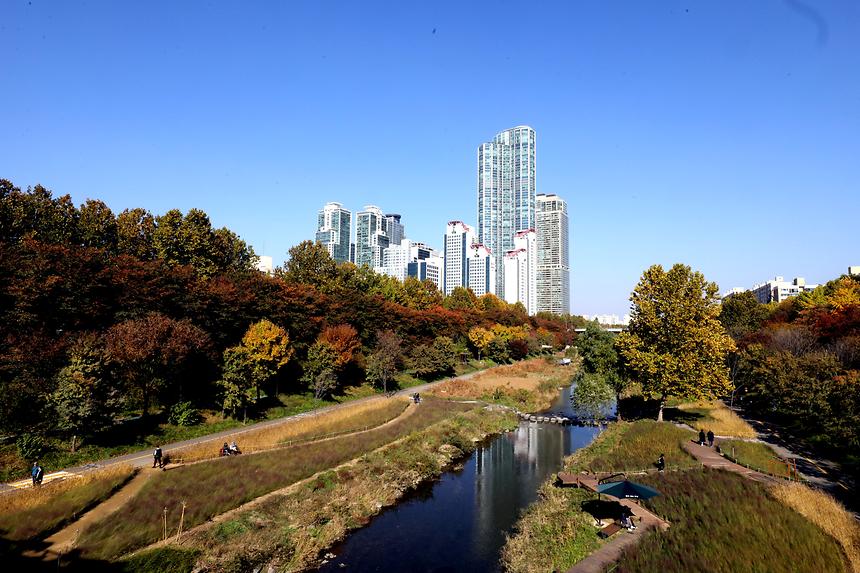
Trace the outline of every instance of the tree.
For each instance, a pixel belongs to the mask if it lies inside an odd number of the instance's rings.
[[[484,355],[495,337],[493,333],[489,330],[479,326],[477,326],[470,329],[468,333],[468,339],[478,353],[478,359],[481,360],[482,353]]]
[[[223,394],[223,410],[228,411],[235,415],[240,409],[243,413],[243,422],[247,420],[247,407],[254,399],[253,391],[255,387],[254,364],[248,353],[248,349],[242,345],[238,345],[224,350],[222,375],[217,384],[221,387]]]
[[[720,310],[719,319],[724,328],[735,340],[739,340],[759,329],[770,314],[769,306],[760,303],[750,290],[730,296],[723,301]]]
[[[602,328],[595,322],[590,322],[586,327],[586,331],[577,337],[576,344],[582,359],[582,365],[586,372],[600,374],[608,378],[617,377],[618,365],[618,356],[614,347],[615,336]]]
[[[571,396],[572,402],[579,415],[590,420],[595,420],[603,418],[616,394],[614,389],[601,374],[583,373],[577,377]]]
[[[657,419],[662,422],[664,402],[669,395],[693,398],[703,398],[728,392],[730,388],[726,365],[726,354],[734,349],[734,344],[717,318],[720,311],[715,283],[706,281],[701,273],[692,271],[688,265],[676,264],[667,272],[658,264],[646,270],[630,297],[633,304],[632,317],[628,330],[617,336],[617,348],[624,361],[626,369],[641,383],[645,392],[660,399],[660,406]]]
[[[303,366],[303,375],[302,379],[314,392],[315,397],[319,399],[331,392],[336,387],[337,381],[335,370],[335,365],[338,359],[336,350],[328,343],[318,339],[308,350],[307,358]]]
[[[304,241],[288,250],[290,256],[285,266],[283,277],[288,283],[305,284],[321,288],[330,284],[335,280],[337,273],[337,264],[331,257],[326,247],[319,243]]]
[[[402,356],[401,339],[392,330],[387,330],[378,332],[376,345],[374,350],[368,358],[367,369],[367,377],[371,382],[381,384],[384,392],[387,392],[387,383],[397,372],[398,364]]]
[[[293,353],[288,333],[282,328],[269,321],[264,319],[250,326],[243,337],[241,345],[251,365],[251,374],[258,400],[260,395],[260,387],[277,374],[281,367],[288,363]]]
[[[441,336],[435,339],[432,345],[416,345],[410,354],[410,365],[415,375],[423,379],[430,379],[453,372],[457,361],[457,347],[449,337]]]
[[[112,211],[105,203],[99,200],[88,199],[80,208],[78,225],[79,239],[84,246],[102,248],[110,252],[115,251],[117,244],[117,223]]]
[[[77,438],[82,435],[90,435],[110,426],[121,402],[118,389],[112,384],[107,371],[107,358],[102,344],[96,335],[82,335],[71,349],[69,364],[60,370],[57,376],[57,386],[50,398],[57,416],[57,428],[71,436],[71,451],[76,452]]]
[[[139,390],[143,412],[143,417],[147,416],[150,399],[164,388],[170,380],[178,380],[180,399],[182,392],[181,380],[182,368],[193,355],[208,352],[210,341],[207,334],[187,320],[177,321],[158,313],[152,313],[142,318],[127,320],[110,328],[106,334],[107,350],[112,362],[116,363],[133,389]]]
[[[151,213],[141,208],[126,209],[117,216],[116,220],[118,252],[127,254],[143,260],[152,260],[155,256],[154,235],[156,226],[154,218]]]
[[[401,299],[396,301],[406,307],[421,311],[442,305],[443,297],[433,282],[429,280],[419,281],[416,277],[408,276],[403,283]]]
[[[451,310],[473,310],[477,309],[478,301],[472,290],[464,287],[455,287],[449,296],[445,297],[443,304],[444,308]]]
[[[333,365],[333,369],[337,375],[354,359],[357,352],[361,347],[361,342],[355,328],[348,324],[342,324],[334,326],[326,327],[319,335],[318,340],[326,343],[335,351],[335,360]]]

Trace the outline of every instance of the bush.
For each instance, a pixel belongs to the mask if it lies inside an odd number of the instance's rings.
[[[199,411],[193,406],[191,402],[178,402],[171,407],[168,419],[168,423],[180,426],[193,426],[199,424],[203,419]]]
[[[41,436],[33,434],[22,434],[16,441],[16,446],[18,450],[20,457],[27,460],[36,460],[45,452],[46,448],[45,442]]]

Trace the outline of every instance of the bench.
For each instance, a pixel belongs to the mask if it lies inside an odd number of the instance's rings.
[[[603,528],[597,532],[598,536],[604,539],[608,538],[623,529],[623,527],[617,523],[613,523]]]

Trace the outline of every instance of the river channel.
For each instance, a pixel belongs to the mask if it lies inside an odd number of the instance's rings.
[[[571,425],[541,424],[522,421],[516,430],[494,437],[476,449],[457,469],[445,473],[437,480],[423,485],[396,505],[384,510],[365,527],[354,532],[330,551],[337,556],[321,567],[320,571],[439,572],[499,572],[499,554],[505,539],[523,509],[536,500],[538,487],[553,473],[560,469],[563,457],[589,444],[599,432],[597,428]],[[572,415],[568,388],[564,388],[550,411]]]

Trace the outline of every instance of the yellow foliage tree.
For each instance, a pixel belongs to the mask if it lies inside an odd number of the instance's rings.
[[[291,347],[288,332],[270,321],[264,319],[250,326],[243,337],[241,345],[245,355],[250,364],[250,372],[259,397],[260,385],[272,378],[280,368],[288,363],[294,351]]]
[[[480,360],[482,355],[487,349],[495,337],[494,333],[482,327],[477,326],[470,329],[468,333],[469,342],[478,350],[478,359]]]

